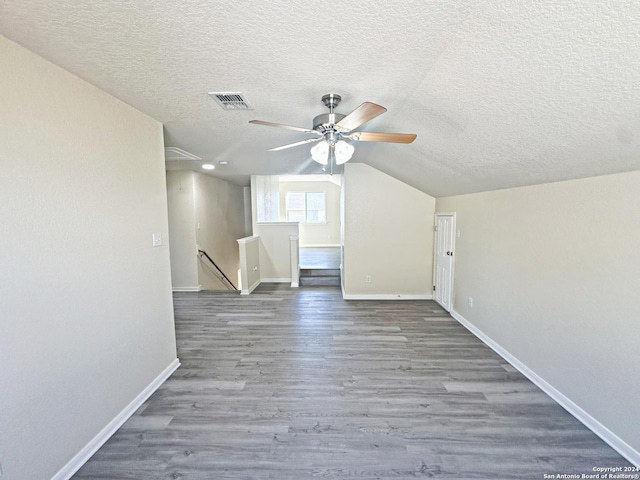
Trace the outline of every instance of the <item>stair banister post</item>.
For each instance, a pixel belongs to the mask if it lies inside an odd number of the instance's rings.
[[[290,235],[289,238],[290,242],[291,268],[291,288],[299,288],[299,278],[300,274],[299,261],[299,235]]]

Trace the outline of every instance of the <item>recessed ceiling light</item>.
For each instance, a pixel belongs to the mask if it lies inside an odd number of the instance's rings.
[[[219,161],[219,163],[218,161],[219,165],[227,165],[230,163],[227,161]]]
[[[214,165],[210,164],[203,164],[202,167],[203,169],[208,170],[212,170],[216,167]]]

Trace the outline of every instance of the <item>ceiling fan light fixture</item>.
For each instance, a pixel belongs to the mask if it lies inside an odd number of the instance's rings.
[[[329,157],[329,144],[325,141],[319,141],[315,146],[311,148],[310,153],[311,151],[312,160],[322,165],[327,165]]]
[[[345,163],[351,159],[353,155],[355,148],[350,144],[343,140],[339,140],[335,145],[335,153],[336,165],[340,165]]]
[[[334,108],[340,103],[341,97],[336,94],[328,94],[322,97],[322,101],[329,109],[329,113],[321,114],[313,118],[313,125],[312,129],[258,120],[252,120],[248,123],[283,128],[315,135],[316,137],[269,149],[268,151],[278,151],[313,142],[319,142],[310,149],[312,160],[324,166],[329,165],[342,165],[352,158],[355,148],[349,142],[341,139],[363,142],[411,143],[416,139],[416,134],[354,131],[361,126],[387,111],[386,108],[371,102],[365,102],[347,115],[334,112]],[[335,161],[330,162],[332,150]]]

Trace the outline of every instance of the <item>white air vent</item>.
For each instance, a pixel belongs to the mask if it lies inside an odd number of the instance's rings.
[[[202,160],[201,158],[195,155],[176,147],[165,147],[165,161],[193,160]]]
[[[225,110],[253,110],[253,108],[241,92],[209,92],[209,95]]]

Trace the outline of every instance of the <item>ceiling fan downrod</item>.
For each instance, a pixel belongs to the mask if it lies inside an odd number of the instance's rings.
[[[334,125],[344,118],[345,114],[334,113],[334,109],[338,106],[341,100],[341,96],[337,94],[327,94],[322,97],[322,101],[327,108],[329,108],[329,113],[320,114],[313,119],[313,129],[318,131],[324,134],[328,132],[336,132]]]

